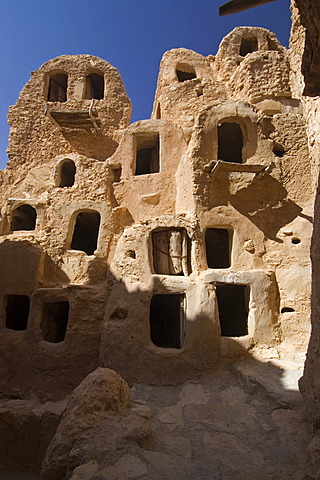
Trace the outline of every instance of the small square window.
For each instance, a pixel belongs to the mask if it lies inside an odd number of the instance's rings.
[[[136,158],[135,175],[142,175],[147,174],[156,173],[160,171],[159,149],[159,134],[158,133],[154,134],[146,135],[141,136],[139,135],[135,137],[136,145]]]

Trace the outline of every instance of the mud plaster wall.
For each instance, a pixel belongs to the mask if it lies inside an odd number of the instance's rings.
[[[319,186],[318,182],[319,168],[320,139],[319,124],[320,120],[319,87],[319,44],[320,12],[319,5],[313,1],[300,2],[295,0],[292,4],[292,32],[291,36],[292,64],[292,69],[295,73],[295,88],[303,97],[305,116],[307,123],[308,141],[311,155],[312,177],[313,187],[316,192],[314,223],[311,252],[312,262],[312,330],[305,368],[304,375],[300,382],[300,387],[305,399],[308,412],[314,428],[315,436],[310,448],[313,457],[319,464],[319,456],[315,448],[320,422],[320,392],[318,376],[319,366],[319,257]]]
[[[47,63],[34,73],[9,114],[11,129],[9,148],[10,161],[2,179],[0,231],[3,263],[15,245],[37,252],[38,264],[26,262],[23,272],[13,259],[11,271],[5,274],[2,295],[1,345],[5,366],[1,381],[6,389],[37,390],[39,395],[63,396],[98,364],[116,369],[128,382],[175,383],[217,367],[222,360],[250,352],[259,357],[303,358],[309,335],[310,291],[310,267],[309,252],[314,198],[306,124],[301,103],[289,78],[289,55],[272,33],[260,28],[238,27],[223,40],[216,56],[206,57],[186,49],[169,50],[162,58],[152,118],[129,125],[130,105],[118,72],[105,61],[85,55],[59,57]],[[180,348],[156,346],[151,340],[149,314],[153,295],[179,294],[182,299]],[[239,337],[221,336],[216,291],[216,284],[245,285],[248,293],[247,333]],[[42,325],[44,304],[69,301],[69,318],[64,340],[55,343],[44,340]],[[17,331],[5,327],[6,294],[19,294],[28,275],[33,278],[25,294],[31,297],[27,330]],[[230,266],[223,268],[208,268],[205,245],[206,228],[227,230],[229,234]],[[242,135],[241,165],[218,159],[218,127],[222,122],[238,124]],[[93,255],[73,248],[73,234],[78,215],[91,213],[100,215],[99,234]],[[176,275],[156,271],[153,232],[173,232],[173,238],[187,238],[184,248],[179,242],[165,246],[165,253],[174,264],[185,263]],[[93,71],[104,75],[105,97],[92,103],[93,124],[88,111],[92,100],[84,98],[85,76]],[[55,72],[69,73],[66,102],[47,102],[48,79]],[[12,231],[12,218],[18,207],[28,204],[37,211],[35,229]],[[140,144],[158,156],[156,172],[148,163],[144,173],[137,175],[137,153]],[[74,185],[59,187],[60,167],[66,159],[75,163]],[[257,38],[257,50],[240,56],[242,38]],[[56,125],[44,111],[69,124]],[[187,80],[179,81],[178,71],[183,73]]]

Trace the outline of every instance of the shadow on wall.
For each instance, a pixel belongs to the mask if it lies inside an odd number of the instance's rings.
[[[138,282],[135,286],[131,285],[129,291],[124,282],[116,282],[111,291],[109,301],[106,308],[101,333],[100,361],[102,366],[114,369],[131,385],[136,382],[143,382],[153,384],[178,384],[193,375],[198,375],[212,370],[219,362],[219,343],[217,325],[214,316],[214,307],[210,312],[208,307],[200,303],[199,297],[204,296],[207,292],[193,292],[198,295],[199,305],[198,311],[194,308],[194,314],[191,319],[190,307],[185,308],[188,302],[192,303],[192,293],[186,289],[181,278],[177,280],[176,285],[168,287],[155,278],[148,290],[142,289]]]
[[[312,223],[312,218],[302,214],[302,208],[293,201],[288,198],[288,192],[278,180],[267,174],[262,177],[257,175],[246,185],[233,193],[231,183],[229,180],[229,190],[231,190],[229,200],[232,206],[240,213],[246,217],[264,233],[266,237],[277,242],[282,243],[281,239],[277,238],[277,234],[280,229],[287,224],[293,221],[297,216],[301,216]]]
[[[221,275],[205,282],[191,282],[188,277],[180,275],[153,276],[147,288],[141,288],[141,283],[130,284],[128,288],[124,282],[117,282],[113,285],[105,312],[101,333],[100,361],[102,366],[114,369],[130,384],[138,382],[153,384],[175,385],[191,377],[214,371],[224,358],[236,358],[244,354],[246,348],[251,348],[261,336],[265,342],[275,342],[278,310],[275,306],[268,308],[269,315],[259,314],[259,306],[255,308],[255,302],[265,302],[276,306],[275,291],[270,277],[263,280],[259,277],[258,288],[249,275],[242,278],[225,278]],[[127,261],[131,264],[139,259],[131,258]],[[237,336],[241,342],[237,343]],[[226,288],[222,289],[222,283]],[[221,310],[218,314],[218,306]]]
[[[71,285],[68,277],[61,269],[58,263],[39,247],[27,241],[17,241],[5,240],[0,246],[0,267],[1,271],[0,282],[0,390],[7,396],[19,391],[19,395],[24,396],[31,392],[43,399],[48,398],[61,398],[68,394],[99,362],[100,326],[108,293],[106,286],[114,281],[103,258],[94,258],[88,268],[89,285]]]
[[[89,158],[93,158],[97,160],[103,161],[110,157],[114,154],[117,149],[119,144],[114,140],[110,137],[101,133],[97,132],[92,133],[89,131],[84,131],[80,133],[82,134],[68,133],[61,132],[67,142],[71,145],[75,152],[81,155],[84,155]]]
[[[197,382],[208,381],[213,392],[216,388],[215,377],[223,372],[230,376],[230,371],[236,376],[242,387],[248,394],[259,397],[268,397],[273,409],[284,408],[296,408],[300,401],[300,395],[295,386],[293,390],[285,371],[275,366],[257,361],[240,344],[236,338],[228,337],[221,338],[221,329],[214,306],[215,298],[208,298],[208,290],[191,290],[186,278],[171,277],[169,286],[156,277],[148,290],[142,290],[138,282],[134,288],[116,280],[105,265],[99,264],[99,268],[106,268],[107,281],[97,286],[72,286],[41,289],[33,293],[30,287],[37,288],[35,276],[39,268],[40,249],[25,242],[8,242],[0,250],[0,265],[6,268],[7,257],[14,255],[22,259],[11,279],[9,286],[26,281],[25,290],[19,290],[19,295],[29,295],[32,299],[28,327],[23,331],[13,330],[2,326],[0,333],[2,346],[1,381],[3,394],[12,401],[24,398],[31,394],[39,397],[41,404],[44,400],[64,398],[92,371],[100,364],[116,369],[131,385],[138,379],[150,385],[178,385],[185,381],[198,378]],[[26,435],[22,431],[29,425],[35,413],[31,410],[26,416],[23,428],[20,419],[10,424],[10,436],[19,444],[19,455],[12,445],[7,442],[7,423],[0,422],[0,458],[7,467],[39,471],[39,456],[35,458]],[[64,339],[56,343],[41,337],[41,312],[44,305],[49,305],[45,312],[53,312],[52,304],[59,300],[59,307],[68,300],[70,307],[69,322]],[[225,410],[219,415],[219,421],[225,422],[227,434],[231,415],[237,418],[239,406],[230,405],[227,418],[223,417]],[[74,452],[68,468],[73,468],[84,462]],[[40,431],[34,431],[33,444],[41,444]],[[289,417],[290,425],[295,428],[296,414]],[[205,409],[208,415],[206,421],[213,422],[211,409]],[[242,424],[242,429],[249,434],[250,427]],[[73,438],[73,446],[84,440]],[[186,302],[190,302],[189,311],[183,310]],[[108,451],[108,458],[100,459],[107,464],[111,458]],[[221,351],[222,339],[225,351],[223,356]],[[210,380],[204,380],[204,375],[210,375]],[[128,445],[135,439],[127,439]],[[263,439],[264,448],[268,448]]]

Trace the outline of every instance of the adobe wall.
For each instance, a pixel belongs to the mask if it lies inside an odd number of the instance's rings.
[[[62,397],[99,364],[117,370],[127,381],[172,384],[216,368],[221,362],[249,352],[259,358],[303,358],[309,337],[310,291],[310,265],[309,254],[313,210],[312,165],[308,145],[307,128],[301,103],[290,80],[289,54],[272,33],[260,28],[238,27],[223,40],[216,56],[206,57],[185,49],[169,50],[161,62],[152,118],[129,125],[130,105],[118,72],[104,60],[85,55],[59,57],[47,63],[34,73],[9,114],[11,129],[9,148],[10,163],[4,173],[1,187],[0,261],[5,273],[1,284],[0,330],[3,371],[1,383],[3,389],[37,390],[39,395]],[[15,316],[8,322],[9,296],[17,303],[19,295],[30,299],[30,312],[24,322],[16,324]],[[103,78],[104,90],[103,98],[88,99],[87,78],[93,72],[92,85]],[[231,304],[226,325],[221,321],[224,302]],[[54,84],[61,99],[53,102],[49,93]],[[29,210],[37,217],[33,224]]]
[[[319,45],[320,9],[318,3],[311,0],[306,1],[294,0],[292,4],[292,16],[293,22],[291,38],[292,59],[293,71],[297,72],[296,89],[303,97],[305,115],[307,124],[308,140],[311,155],[312,177],[312,183],[316,192],[314,222],[311,253],[312,261],[312,314],[311,318],[312,330],[305,368],[304,375],[300,381],[300,386],[314,431],[315,436],[309,449],[314,460],[319,464],[319,456],[317,447],[320,421],[320,390],[318,376],[320,358],[319,353],[319,303],[320,299],[319,286],[319,233],[320,229],[319,222],[319,186],[318,182],[319,172],[320,137],[319,127],[320,119],[320,108],[319,97],[320,93],[319,74],[320,63],[319,58]]]

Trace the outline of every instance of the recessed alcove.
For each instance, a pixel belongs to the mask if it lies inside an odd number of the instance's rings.
[[[189,64],[185,63],[180,63],[182,64],[178,64],[176,68],[176,72],[177,78],[180,83],[197,78],[197,75],[195,70],[193,66]]]
[[[76,166],[73,160],[67,159],[60,163],[58,175],[58,186],[61,187],[71,187],[74,185],[76,170]]]
[[[76,220],[72,239],[71,244],[71,249],[83,251],[88,255],[93,255],[95,250],[97,249],[97,244],[99,231],[100,221],[100,216],[99,212],[93,211],[84,211],[79,213],[78,214]]]
[[[154,345],[163,348],[170,348],[181,349],[183,344],[184,332],[184,294],[172,293],[170,294],[157,294],[152,297],[150,305],[150,338]]]
[[[242,163],[243,161],[242,153],[243,145],[243,135],[241,127],[238,123],[234,122],[222,122],[218,127],[218,159],[223,161],[235,163]]]
[[[294,237],[291,239],[291,243],[295,245],[297,245],[301,243],[301,239],[296,237]]]
[[[295,311],[295,309],[291,307],[284,307],[281,309],[281,313],[294,313]]]
[[[185,228],[166,228],[153,231],[151,235],[152,243],[153,267],[154,273],[168,275],[189,275],[191,272],[191,243]]]
[[[240,337],[248,334],[248,324],[249,302],[249,288],[247,285],[227,284],[216,284],[216,292],[219,315],[220,327],[221,335],[231,337]]]
[[[65,73],[57,73],[50,75],[49,81],[48,94],[47,100],[50,102],[67,102],[67,95],[68,75]]]
[[[136,152],[135,157],[135,175],[142,175],[147,174],[156,173],[160,171],[160,163],[159,152],[160,148],[159,141],[159,132],[148,134],[135,136],[136,147],[135,152]]]
[[[274,155],[280,158],[282,158],[284,156],[285,152],[284,146],[277,142],[274,142],[273,147],[273,151]]]
[[[42,317],[40,327],[42,332],[43,340],[52,343],[58,343],[62,342],[65,338],[68,323],[69,313],[69,301],[62,301],[60,302],[52,302],[44,304],[42,312]]]
[[[117,167],[112,168],[112,181],[113,183],[117,183],[121,181],[122,170],[121,166]]]
[[[28,296],[24,295],[8,295],[4,298],[5,302],[5,308],[6,314],[5,321],[5,325],[7,329],[22,331],[27,329],[28,320],[30,305],[30,301]]]
[[[230,244],[232,233],[228,229],[218,228],[207,228],[205,234],[205,239],[206,255],[208,268],[212,268],[221,269],[229,268],[231,264],[231,251]]]
[[[13,209],[11,215],[11,223],[10,230],[13,231],[30,230],[34,230],[36,225],[37,212],[33,207],[27,204],[23,204]]]
[[[253,51],[258,51],[258,41],[256,36],[251,36],[249,37],[244,37],[241,39],[240,50],[239,52],[240,56],[244,57],[250,53],[255,52]]]
[[[86,76],[86,87],[85,98],[88,99],[95,99],[100,100],[104,98],[104,76],[101,74],[95,73],[91,73]]]

